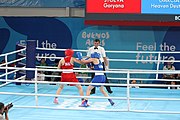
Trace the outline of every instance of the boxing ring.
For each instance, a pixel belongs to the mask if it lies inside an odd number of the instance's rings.
[[[175,87],[179,88],[180,85],[154,84],[144,84],[143,82],[140,84],[133,84],[129,82],[135,79],[141,81],[150,81],[154,80],[161,81],[173,81],[170,79],[159,79],[157,75],[166,73],[173,74],[180,74],[180,70],[172,71],[167,71],[159,70],[159,62],[161,62],[160,57],[161,52],[152,52],[158,55],[158,60],[154,60],[153,62],[157,62],[157,70],[128,69],[110,69],[106,71],[93,71],[86,68],[76,68],[70,71],[77,72],[83,72],[87,73],[98,72],[102,72],[115,75],[116,74],[125,74],[125,77],[121,78],[109,77],[108,78],[114,81],[127,81],[122,84],[117,82],[107,83],[103,85],[112,86],[113,93],[108,95],[110,97],[103,97],[97,89],[95,95],[87,96],[79,96],[78,91],[75,87],[70,86],[66,86],[62,91],[61,95],[55,95],[57,89],[59,84],[79,84],[83,85],[84,94],[88,85],[102,85],[100,84],[94,83],[94,84],[85,82],[83,83],[77,83],[41,81],[37,80],[39,76],[38,71],[49,71],[60,72],[65,71],[69,72],[69,70],[60,70],[55,67],[48,66],[42,67],[38,66],[35,68],[27,68],[27,66],[19,67],[16,66],[10,67],[7,65],[21,61],[26,60],[26,56],[20,58],[13,61],[8,61],[8,56],[26,51],[26,47],[22,49],[1,55],[0,56],[5,59],[5,63],[0,64],[0,69],[5,71],[0,76],[0,82],[2,82],[0,85],[0,100],[6,104],[12,102],[14,106],[9,112],[10,118],[19,119],[24,119],[28,120],[33,119],[43,120],[48,119],[85,119],[89,120],[96,119],[125,119],[129,120],[134,119],[143,120],[145,119],[150,120],[157,119],[170,120],[168,119],[179,120],[180,118],[180,93],[179,89],[168,89],[168,87]],[[156,79],[134,78],[133,74],[152,74],[156,76]],[[19,70],[20,72],[29,71],[34,72],[34,79],[26,79],[26,74],[17,77],[17,73]],[[83,107],[78,107],[81,103],[80,99],[85,97],[89,99],[90,107],[85,108]],[[106,51],[112,53],[126,53],[124,54],[142,52],[144,51]],[[117,61],[125,61],[132,62],[137,60],[119,59],[109,59],[110,62]],[[55,96],[59,97],[60,103],[59,105],[53,104],[53,99]],[[115,106],[111,106],[107,100],[109,98],[115,101]],[[7,76],[11,74],[14,73],[15,79],[9,79]],[[61,77],[58,75],[44,75],[47,77]],[[52,50],[52,49],[42,48],[36,48],[39,50]],[[57,51],[64,51],[64,49],[53,49]],[[73,50],[76,51],[86,52],[86,50]],[[87,77],[77,76],[80,78],[91,78]],[[147,60],[139,60],[140,61],[149,61]],[[138,86],[138,88],[134,88],[134,86]],[[179,62],[178,60],[172,62]],[[61,57],[54,57],[57,58],[63,58]],[[143,53],[149,53],[148,51]],[[49,58],[48,56],[43,58]],[[174,81],[179,81],[175,79]],[[162,62],[166,62],[165,60]]]

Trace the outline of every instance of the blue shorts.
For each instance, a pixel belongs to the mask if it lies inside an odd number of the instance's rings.
[[[105,75],[95,75],[93,79],[92,78],[92,83],[105,83],[106,80]],[[97,87],[102,85],[93,85],[91,86],[96,86]]]

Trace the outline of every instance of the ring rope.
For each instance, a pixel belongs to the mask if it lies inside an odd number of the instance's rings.
[[[59,69],[42,69],[32,68],[28,68],[12,67],[1,67],[1,69],[9,69],[13,70],[11,69],[24,70],[30,70],[37,71],[35,70],[40,71],[49,71],[60,72],[64,72],[62,71],[67,72],[79,72],[94,73],[122,73],[120,74],[125,73],[127,73],[132,74],[130,73],[137,74],[158,74],[156,73],[161,74],[166,74],[164,73],[169,74],[177,74],[179,73],[180,75],[180,70],[175,70],[171,71],[165,70],[158,70],[160,71],[154,70],[137,70],[139,71],[135,70],[123,70],[119,69],[119,71],[108,71],[110,70],[105,71],[89,70],[75,70]]]
[[[3,54],[0,55],[0,57],[6,56],[20,52],[27,50],[25,49],[27,48],[22,48],[24,49],[21,49],[14,51]]]
[[[177,79],[152,79],[138,78],[131,78],[128,80],[134,80],[147,81],[157,80],[160,81],[180,81]],[[55,75],[47,75],[43,74],[45,75],[40,74],[36,76],[47,77],[62,77],[58,75],[59,76]],[[128,77],[124,78],[117,78],[107,77],[108,79],[117,80],[126,80],[127,78]],[[92,77],[78,76],[76,77],[79,78],[90,78]]]
[[[39,83],[44,84],[42,83],[47,84],[62,84],[66,85],[69,84],[84,85],[101,85],[110,86],[114,86],[115,88],[115,86],[119,87],[117,86],[121,87],[120,86],[124,87],[131,86],[137,86],[135,85],[139,86],[146,87],[152,86],[150,87],[180,87],[180,85],[174,85],[160,84],[118,84],[112,83],[114,84],[110,83],[102,83],[104,84],[100,83],[84,83],[70,82],[55,82],[43,81],[39,81],[25,80],[7,80],[5,81],[10,82],[14,81],[13,82],[28,83],[32,83],[36,84]],[[0,81],[4,81],[5,80],[1,80],[0,78]]]
[[[171,53],[180,53],[180,51],[114,51],[106,50],[107,53],[131,53],[129,54],[136,53],[168,53],[166,54]],[[35,49],[39,50],[43,50],[56,51],[64,51],[67,49],[56,49],[58,48],[54,49],[46,48],[40,48],[38,47]],[[73,51],[75,51],[76,52],[77,51],[82,52],[86,52],[89,50],[85,50],[73,49]]]
[[[110,58],[106,59],[111,62],[111,61],[114,62],[155,62],[153,63],[162,62],[172,62],[172,60],[143,60],[137,59],[139,60],[135,59],[108,59]],[[51,59],[49,58],[57,59],[61,59],[65,57],[53,57],[43,56],[39,57],[41,56],[36,56],[36,58],[44,58]],[[180,62],[180,60],[176,60],[174,61],[173,59],[173,62]]]
[[[25,57],[21,58],[20,58],[13,61],[8,62],[1,64],[0,65],[1,68],[3,66],[6,65],[17,62],[23,60],[25,60],[27,58]]]

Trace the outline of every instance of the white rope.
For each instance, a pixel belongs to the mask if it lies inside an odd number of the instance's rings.
[[[179,79],[153,79],[139,78],[130,78],[130,80],[134,80],[145,81],[180,81]]]
[[[56,59],[61,59],[65,57],[54,57],[42,56],[36,56],[36,58],[44,58],[48,59],[46,58],[53,59],[51,58]]]
[[[23,57],[18,59],[5,63],[1,64],[0,65],[1,68],[3,66],[6,65],[17,62],[23,60],[27,59],[25,58],[27,57]]]
[[[36,66],[36,68],[40,68],[53,69],[58,69],[58,67],[52,66]],[[87,70],[87,71],[91,69],[87,68],[85,68],[77,67],[72,68],[75,70]]]
[[[137,59],[139,60],[135,59],[108,59],[109,61],[118,62],[155,62],[153,63],[160,62],[172,62],[172,60],[143,60]],[[180,60],[173,60],[173,62],[180,62]]]
[[[176,63],[180,62],[180,60],[172,60],[174,61],[170,60],[148,60],[144,59],[146,60],[134,59],[109,59],[108,57],[108,61],[113,62],[153,62],[154,63],[161,62],[165,63],[163,62],[178,62]],[[54,57],[48,56],[50,57],[46,56],[36,56],[36,58],[48,58],[51,59],[49,58],[57,59],[61,59],[65,57],[57,57],[59,56]]]
[[[18,62],[18,64],[20,64],[24,66],[26,66],[26,64],[22,62]]]
[[[87,108],[89,109],[81,107],[76,108],[72,108],[71,106],[71,108],[59,107],[54,107],[40,106],[15,106],[13,107],[20,108],[33,108],[48,109],[63,110],[76,110],[91,111],[99,111],[114,112],[128,112],[126,111],[128,110],[124,109],[119,110],[121,109],[114,109],[116,108],[112,109],[106,109],[98,108],[100,109],[96,108]]]
[[[111,71],[107,70],[109,71],[105,71],[89,70],[75,70],[59,69],[38,69],[38,71],[47,71],[60,72],[64,72],[62,71],[67,72],[79,72],[94,73],[122,73],[120,74],[125,73],[127,73],[129,71],[131,73],[136,74],[134,73],[139,74],[157,74],[155,73],[164,74],[176,74],[180,73],[180,70],[175,70],[171,71],[167,70],[159,70],[157,73],[157,70],[128,70],[120,69],[117,71]],[[3,69],[7,69],[5,68],[11,69],[26,70],[34,70],[35,72],[35,68],[19,68],[15,67],[17,68],[13,67],[0,67]]]
[[[11,74],[16,72],[20,70],[14,70],[6,73],[1,74],[0,77],[4,77],[3,76]],[[24,66],[23,68],[25,68]]]
[[[106,50],[107,53],[126,53],[124,54],[128,53],[131,54],[135,53],[133,54],[140,53],[156,53],[156,54],[160,53],[164,54],[175,53],[180,53],[180,51],[173,51],[175,52],[171,51],[173,52],[169,51],[114,51]]]
[[[18,53],[19,57],[20,56],[26,57],[26,54]]]
[[[69,98],[84,98],[99,99],[108,99],[121,100],[125,100],[128,98],[124,97],[107,97],[101,96],[103,97],[99,96],[81,96],[77,95],[79,96],[72,95],[74,96],[70,95],[63,95],[49,94],[42,94],[28,93],[23,93],[9,92],[0,92],[0,94],[12,95],[27,96],[34,96],[38,95],[36,96],[50,97],[54,97]]]
[[[75,70],[61,69],[38,69],[38,71],[47,71],[60,72],[64,72],[62,71],[67,72],[80,72],[95,73],[95,72],[102,73],[128,73],[125,71],[102,71],[88,70]],[[25,70],[29,70],[27,71],[31,70],[35,71],[37,69],[35,68],[27,68],[13,67],[1,67],[1,69],[10,69]]]
[[[82,85],[99,85],[114,86],[128,86],[125,84],[117,84],[103,83],[104,84],[100,83],[86,83],[72,82],[57,82],[43,81],[39,81],[25,80],[20,80],[22,81],[17,80],[13,80],[13,83],[14,82],[29,83],[33,83],[33,84],[37,83],[46,84],[61,84],[65,85],[69,84]],[[12,80],[6,80],[7,82],[11,82]],[[0,81],[4,81],[2,80],[0,79]]]
[[[18,44],[18,46],[26,48],[26,46],[21,44]]]
[[[8,80],[0,79],[0,81],[7,82],[2,84],[1,83],[0,87],[3,87],[9,84],[15,82],[13,81],[24,79],[25,78],[25,74],[24,76],[22,76],[14,80]]]
[[[138,53],[164,53],[162,54],[167,53],[165,54],[174,53],[180,53],[180,51],[173,51],[175,52],[171,51],[116,51],[106,50],[107,53],[131,53],[129,54]],[[38,47],[35,49],[39,50],[43,50],[56,51],[64,51],[67,49],[56,49],[58,48],[54,49],[46,48],[40,48]],[[73,49],[73,51],[87,52],[89,50],[85,50]]]
[[[40,106],[13,106],[16,108],[35,108],[44,109],[48,109],[63,110],[72,110],[87,111],[98,111],[113,112],[128,112],[127,111],[127,109],[115,109],[117,108],[110,109],[106,109],[98,108],[100,109],[96,108],[84,108],[80,107],[76,108],[70,108],[58,107],[54,107]],[[153,113],[168,114],[180,114],[180,112],[178,111],[171,111],[173,112],[169,111],[150,111],[136,110],[132,110],[128,111],[129,112],[134,112],[138,113],[136,112],[145,113]]]
[[[150,81],[154,80],[161,81],[178,81],[180,80],[174,79],[155,79],[151,78],[153,79],[139,78],[130,78],[130,80],[141,80]],[[132,70],[139,71],[143,71],[139,69],[108,69],[111,71],[116,70],[114,71],[119,71],[123,70],[124,71],[129,71],[127,70],[132,71]],[[49,68],[54,69],[52,68],[57,69],[57,67],[47,66],[35,66],[38,68]],[[108,79],[115,80],[126,80],[127,78],[128,77],[124,78],[117,78],[107,77]],[[61,77],[61,76],[47,75],[38,75],[38,76],[53,77]],[[73,68],[76,70],[90,70],[87,68]],[[91,78],[91,77],[77,76],[77,78]]]
[[[163,101],[180,101],[180,98],[131,98],[131,100],[147,100],[152,101],[150,100]]]
[[[25,48],[18,50],[7,53],[3,54],[0,55],[0,57],[5,56],[6,56],[20,52],[24,51],[25,50],[27,49]]]
[[[56,76],[58,75],[48,75],[42,74],[38,74],[38,76],[45,77],[56,77],[60,78],[61,76],[60,75]],[[118,80],[116,81],[122,80],[126,80],[128,78],[118,78],[106,77],[110,80]],[[87,79],[91,79],[91,77],[88,77],[79,75],[77,76],[76,74],[76,78],[82,78]],[[168,79],[167,79],[167,81],[173,81]],[[152,80],[156,80],[155,79],[150,79],[150,81]],[[133,81],[135,79],[134,77]],[[158,80],[157,78],[156,81],[157,80]],[[140,78],[139,77],[139,79],[140,79]],[[138,79],[137,78],[137,80],[138,80]],[[148,80],[148,79],[147,78],[147,80]],[[160,80],[161,80],[161,79],[160,78]],[[166,80],[165,79],[165,81],[166,81]]]
[[[22,76],[13,80],[8,80],[0,79],[0,81],[7,82],[2,84],[1,83],[0,87],[3,87],[9,84],[15,82],[13,81],[18,81],[25,78],[25,74],[24,76]]]
[[[0,77],[2,77],[13,73],[19,70],[13,70],[15,71],[11,71],[0,75]]]
[[[180,81],[177,79],[153,79],[139,78],[130,78],[130,80],[134,80],[145,81],[155,81],[153,80],[158,81]],[[43,74],[39,74],[36,76],[47,77],[58,77],[58,78],[62,76],[58,75],[47,75]],[[127,80],[127,76],[126,78],[118,78],[106,77],[110,80],[115,80],[119,81],[123,80]],[[79,75],[75,77],[78,78],[84,78],[88,79],[89,78],[90,80],[91,77],[87,77]]]
[[[112,71],[141,71],[139,72],[143,71],[145,70],[140,69],[111,69],[111,68],[107,70]],[[58,67],[50,66],[35,66],[39,69],[40,68],[52,69],[55,70],[53,69],[58,69]],[[87,68],[74,67],[73,69],[76,70],[86,70],[87,71],[91,70],[92,71],[91,69]],[[145,68],[146,71],[150,71],[150,70],[146,70]],[[164,71],[166,70],[162,70],[160,71]],[[154,71],[156,71],[155,69]],[[124,79],[123,77],[122,79]],[[151,70],[151,71],[152,71],[153,70]]]
[[[2,84],[1,83],[0,88],[5,86],[11,83],[12,82],[7,82]]]
[[[130,112],[134,112],[147,113],[154,113],[167,114],[180,114],[180,111],[158,111],[156,110],[152,111],[151,109],[151,111],[137,110],[130,110]]]
[[[16,81],[18,81],[22,79],[25,79],[26,75],[24,75],[20,77],[13,80],[13,82]]]
[[[42,50],[55,51],[65,51],[67,49],[56,49],[58,48],[54,49],[44,48],[37,48],[39,47],[35,48],[38,50]],[[72,50],[76,52],[77,51],[83,52],[87,52],[87,50],[78,50],[74,49]]]
[[[104,84],[100,83],[84,83],[70,82],[55,82],[43,81],[39,81],[25,80],[20,80],[22,81],[17,80],[13,80],[13,82],[29,83],[33,83],[33,84],[37,83],[46,84],[61,84],[65,85],[69,84],[82,85],[99,85],[110,86],[114,86],[115,88],[115,86],[119,87],[117,86],[122,87],[126,87],[128,86],[127,84],[123,84],[109,83],[102,83]],[[129,84],[129,86],[136,86],[147,87],[180,87],[180,85],[174,85],[160,84]],[[12,82],[12,80],[5,80],[8,82]],[[2,80],[0,79],[0,81],[4,81]]]
[[[28,93],[24,93],[8,92],[0,92],[0,94],[12,95],[27,96],[35,96],[35,95],[39,96],[48,97],[54,97],[69,98],[84,98],[99,99],[106,99],[121,100],[127,100],[127,97],[107,97],[101,96],[103,97],[99,96],[78,96],[72,95],[74,96],[70,95],[64,95],[48,94],[42,94]],[[151,101],[151,100],[155,101],[153,100],[160,101],[180,101],[180,98],[141,98],[129,97],[130,100],[147,100]]]

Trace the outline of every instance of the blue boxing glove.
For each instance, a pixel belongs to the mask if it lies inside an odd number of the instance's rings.
[[[76,54],[79,60],[83,59],[82,58],[82,53],[81,52],[77,52]]]

